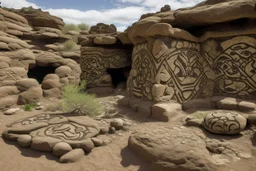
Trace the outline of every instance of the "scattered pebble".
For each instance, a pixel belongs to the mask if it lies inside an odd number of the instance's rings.
[[[101,139],[95,138],[91,138],[91,139],[93,142],[96,148],[97,147],[102,146],[104,143]]]
[[[34,108],[37,110],[41,110],[45,108],[42,106],[38,106]]]
[[[113,119],[115,120],[111,121],[110,126],[113,127],[118,130],[119,129],[121,129],[124,125],[124,121],[121,119]]]
[[[109,129],[109,133],[112,134],[114,134],[116,131],[115,127],[110,127]]]
[[[21,110],[19,109],[21,108],[12,108],[10,109],[9,109],[5,111],[4,112],[5,115],[12,115]]]
[[[100,134],[105,134],[109,132],[109,128],[107,127],[103,127],[101,128],[100,129]]]

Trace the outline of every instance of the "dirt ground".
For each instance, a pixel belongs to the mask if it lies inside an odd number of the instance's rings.
[[[132,151],[127,147],[128,139],[132,132],[133,132],[144,127],[150,127],[153,129],[161,125],[179,125],[183,124],[179,121],[186,117],[182,115],[179,117],[174,119],[167,123],[159,122],[139,117],[137,114],[130,109],[123,109],[120,113],[120,115],[127,119],[132,123],[128,131],[119,131],[111,137],[112,142],[106,146],[99,147],[95,148],[91,153],[83,157],[82,159],[75,163],[66,164],[62,164],[58,162],[59,159],[50,153],[46,153],[33,150],[29,148],[20,148],[16,142],[5,141],[0,136],[0,171],[22,171],[26,170],[31,171],[100,171],[149,171],[149,164],[141,159]],[[252,150],[252,158],[246,159],[242,159],[234,163],[218,168],[219,171],[256,171],[256,149],[252,145],[251,139],[252,134],[248,133],[239,138],[230,139],[230,142],[240,145],[247,149],[248,151]],[[0,132],[3,132],[6,124],[10,123],[19,119],[42,113],[39,111],[34,111],[30,112],[20,112],[16,114],[8,116],[0,112]],[[103,98],[103,100],[109,100],[109,98]]]

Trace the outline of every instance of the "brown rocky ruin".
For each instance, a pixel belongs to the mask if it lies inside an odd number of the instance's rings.
[[[118,32],[116,26],[102,23],[92,26],[89,31],[62,33],[64,22],[59,18],[42,11],[29,8],[24,8],[20,10],[0,10],[0,109],[7,109],[17,104],[25,104],[37,102],[42,98],[61,97],[61,91],[64,85],[73,84],[79,84],[80,79],[87,82],[88,91],[101,95],[105,93],[110,93],[100,104],[106,107],[103,116],[92,119],[85,116],[77,116],[72,113],[57,113],[51,114],[39,112],[38,115],[22,118],[0,128],[4,130],[2,136],[5,140],[16,141],[20,147],[30,147],[35,150],[53,153],[61,163],[77,162],[81,159],[80,163],[75,165],[58,165],[59,168],[97,170],[115,170],[170,171],[198,171],[255,170],[256,120],[256,0],[206,0],[193,7],[180,9],[172,11],[171,4],[161,8],[159,12],[142,15],[138,21],[134,23],[123,32]],[[62,43],[71,39],[80,45],[80,51],[65,52],[61,50]],[[125,97],[113,91],[119,87],[124,88],[126,92]],[[90,152],[94,153],[83,160],[82,156]],[[100,146],[99,150],[92,150]],[[101,160],[103,166],[98,165]],[[97,158],[96,164],[92,162]]]
[[[17,103],[20,104],[26,104],[38,102],[43,97],[61,97],[61,87],[68,84],[79,84],[81,70],[78,63],[71,59],[65,57],[60,50],[61,43],[72,38],[63,34],[61,30],[65,23],[60,18],[53,16],[46,12],[42,12],[41,10],[36,10],[32,8],[23,8],[23,9],[10,12],[0,8],[1,19],[0,23],[1,43],[0,62],[1,60],[0,79],[1,91],[0,100],[0,108],[3,109],[11,106]]]
[[[247,1],[223,1],[215,4],[209,0],[192,8],[182,9],[176,11],[164,10],[155,14],[144,14],[139,21],[135,23],[124,32],[116,34],[117,39],[124,45],[128,45],[133,46],[132,61],[132,67],[127,84],[127,90],[130,95],[141,99],[161,101],[164,99],[175,100],[181,103],[191,99],[212,97],[213,96],[229,96],[239,98],[255,100],[256,95],[255,52],[255,47],[256,43],[255,36],[255,5],[254,1],[249,0]],[[107,44],[114,44],[116,38],[106,37],[101,38],[101,42],[97,42],[100,38],[95,38],[94,43]],[[89,75],[90,69],[83,69],[82,78],[95,80],[96,74]],[[88,45],[85,40],[82,44],[82,59],[87,59],[87,55],[83,51]],[[104,65],[97,61],[93,62],[99,68]],[[88,56],[94,59],[98,58],[92,54]],[[88,66],[81,64],[82,68]],[[97,51],[103,51],[99,47]],[[204,16],[203,18],[198,16]],[[106,52],[107,54],[112,52]]]
[[[127,45],[120,41],[118,34],[114,25],[108,25],[100,23],[95,26],[92,26],[88,35],[80,35],[78,40],[81,44],[81,71],[82,69],[81,79],[85,79],[89,87],[99,87],[99,88],[116,86],[120,83],[126,83],[131,64],[132,45]]]

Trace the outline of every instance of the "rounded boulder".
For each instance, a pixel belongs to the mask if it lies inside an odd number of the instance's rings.
[[[72,148],[68,143],[62,142],[58,142],[60,143],[55,144],[53,148],[53,154],[58,157],[59,157],[71,151],[72,149]]]
[[[124,124],[124,121],[121,119],[113,119],[115,120],[111,121],[110,126],[116,128],[114,129],[118,129],[117,130],[122,128]]]
[[[243,131],[246,126],[247,123],[247,119],[240,114],[236,112],[218,111],[216,112],[214,112],[207,115],[204,119],[203,125],[205,129],[212,133],[221,134],[227,134],[231,135],[241,133],[239,132]]]
[[[83,149],[79,148],[75,149],[65,154],[60,158],[60,162],[63,163],[72,163],[77,161],[84,156],[84,152]]]
[[[65,66],[62,66],[58,67],[55,71],[56,75],[57,75],[61,78],[66,77],[70,75],[72,71],[70,68],[71,67]]]
[[[32,141],[32,137],[29,135],[22,135],[18,137],[17,141],[18,145],[25,148],[30,146]]]

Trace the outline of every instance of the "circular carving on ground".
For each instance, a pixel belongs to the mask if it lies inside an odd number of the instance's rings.
[[[51,124],[51,122],[49,123],[49,121],[54,121],[53,120],[56,122],[64,122],[69,120],[65,117],[60,115],[42,114],[38,114],[40,115],[37,115],[23,119],[19,120],[7,125],[7,127],[9,127],[24,126],[31,125],[41,123],[48,123]]]
[[[68,123],[63,123],[51,125],[48,126],[40,129],[31,133],[32,136],[42,136],[51,137],[63,140],[74,141],[79,141],[87,139],[97,135],[99,132],[100,131],[96,128],[91,126],[82,125],[74,122],[66,122]]]

